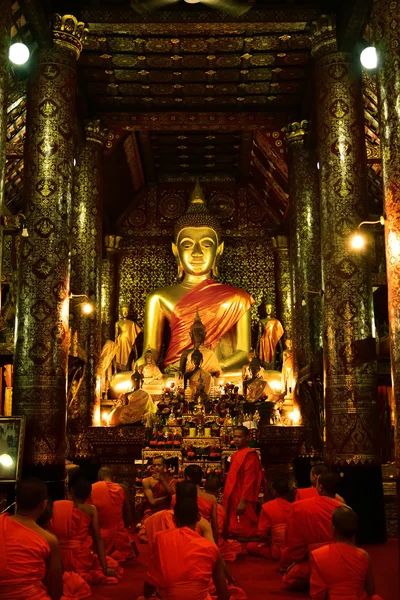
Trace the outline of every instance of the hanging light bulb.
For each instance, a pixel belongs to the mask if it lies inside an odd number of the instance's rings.
[[[82,313],[88,315],[93,313],[94,309],[94,308],[93,304],[89,302],[85,302],[82,306]]]
[[[351,247],[355,250],[360,250],[364,248],[366,242],[365,238],[361,233],[357,232],[351,238]]]
[[[14,64],[19,65],[23,65],[28,61],[30,54],[28,47],[24,44],[19,42],[11,45],[9,49],[9,60]]]
[[[369,46],[362,51],[360,55],[360,60],[363,67],[367,69],[376,69],[378,62],[378,58],[376,48],[373,46]]]
[[[4,467],[8,468],[12,466],[13,462],[13,460],[11,456],[7,454],[2,454],[0,457],[0,464]]]

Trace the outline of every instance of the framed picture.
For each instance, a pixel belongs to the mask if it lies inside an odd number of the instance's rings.
[[[25,431],[25,417],[0,417],[0,483],[17,483],[20,479],[22,467],[23,451]]]

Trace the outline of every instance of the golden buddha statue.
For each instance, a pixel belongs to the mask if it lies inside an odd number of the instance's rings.
[[[198,307],[207,333],[205,345],[216,351],[220,366],[224,370],[240,369],[250,348],[251,329],[250,308],[254,301],[247,292],[239,288],[219,283],[211,277],[218,275],[218,265],[224,246],[218,221],[208,212],[200,185],[197,183],[192,194],[188,210],[175,224],[175,238],[172,248],[178,267],[178,283],[152,291],[148,296],[145,310],[144,347],[151,347],[156,362],[160,355],[164,329],[164,325],[169,321],[171,337],[163,365],[167,373],[179,370],[179,360],[183,352],[191,347],[190,328],[193,318],[194,306]],[[140,363],[145,362],[142,356]]]
[[[117,406],[111,412],[109,416],[109,426],[116,426],[136,423],[147,417],[156,413],[156,407],[151,396],[147,391],[140,389],[143,378],[136,368],[131,378],[132,386],[132,392],[123,395]]]
[[[160,370],[156,364],[151,349],[147,349],[144,355],[145,363],[139,366],[137,362],[135,367],[142,376],[143,378],[143,388],[150,391],[154,393],[161,393],[162,389],[163,381],[163,376]]]
[[[115,323],[115,354],[117,366],[117,369],[125,371],[130,369],[130,356],[132,351],[135,347],[136,338],[141,331],[140,327],[132,320],[128,319],[129,311],[129,304],[122,304],[120,308],[121,314],[121,318]],[[134,356],[135,359],[138,356]]]
[[[252,402],[265,398],[273,393],[271,388],[267,381],[264,380],[261,375],[261,365],[260,360],[255,356],[250,363],[250,368],[252,376],[250,379],[246,379],[243,383],[243,391],[247,401]]]
[[[203,369],[202,365],[203,361],[203,356],[199,349],[195,349],[192,353],[193,366],[192,370],[187,370],[184,375],[184,388],[188,385],[191,390],[193,395],[195,391],[204,391],[207,395],[211,392],[212,379],[210,373]]]
[[[184,351],[181,356],[180,365],[180,373],[183,374],[188,371],[192,371],[195,367],[193,359],[193,353],[196,349],[200,351],[202,355],[202,362],[201,366],[204,371],[218,377],[221,371],[217,356],[214,351],[204,345],[206,337],[206,330],[201,320],[198,309],[197,309],[195,319],[190,330],[190,335],[193,346],[193,348]]]
[[[260,359],[264,364],[271,364],[275,367],[275,356],[278,343],[281,347],[280,341],[284,331],[283,327],[280,321],[272,316],[272,304],[271,300],[267,298],[264,302],[266,316],[259,321],[258,330],[257,352]]]
[[[282,356],[283,360],[282,371],[282,390],[288,394],[291,394],[293,391],[293,360],[292,341],[289,337],[285,342],[285,349]]]

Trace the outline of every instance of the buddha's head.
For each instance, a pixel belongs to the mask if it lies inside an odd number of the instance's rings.
[[[145,354],[144,356],[146,364],[153,364],[154,362],[154,360],[152,352],[150,349],[148,349]]]
[[[271,299],[268,297],[264,299],[263,304],[265,308],[265,312],[268,317],[272,315],[273,308],[273,304]]]
[[[175,223],[175,242],[171,245],[178,264],[178,277],[182,277],[184,273],[199,276],[206,275],[212,272],[214,276],[218,274],[218,263],[224,247],[221,238],[221,229],[219,223],[207,210],[202,189],[197,181],[197,183],[191,197],[188,211]]]
[[[129,304],[125,303],[120,306],[120,311],[123,318],[127,318],[129,313]]]
[[[292,339],[288,338],[287,338],[285,342],[285,346],[288,351],[292,351]]]

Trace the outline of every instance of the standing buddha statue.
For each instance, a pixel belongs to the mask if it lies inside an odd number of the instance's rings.
[[[116,322],[115,327],[116,359],[117,369],[122,371],[129,370],[130,364],[130,356],[132,351],[135,347],[136,338],[141,331],[140,327],[132,320],[128,319],[129,309],[129,304],[122,304],[120,308],[121,312],[121,318]]]
[[[165,324],[169,321],[171,336],[170,341],[163,364],[165,373],[179,370],[179,362],[182,352],[192,347],[190,328],[193,318],[193,305],[198,307],[207,333],[205,341],[205,345],[215,350],[222,370],[232,370],[240,368],[246,360],[247,353],[250,349],[251,329],[250,309],[255,300],[245,291],[226,284],[219,283],[212,277],[218,275],[218,264],[224,248],[220,226],[217,220],[208,212],[201,187],[198,182],[192,194],[188,210],[175,224],[174,239],[172,250],[177,262],[178,272],[178,283],[152,291],[146,300],[144,332],[144,347],[150,347],[157,362],[160,355]],[[144,362],[143,356],[139,361]]]
[[[266,316],[259,321],[258,332],[257,354],[263,364],[272,364],[275,368],[275,356],[277,347],[284,332],[283,326],[280,321],[272,316],[272,302],[267,298],[264,302]]]

